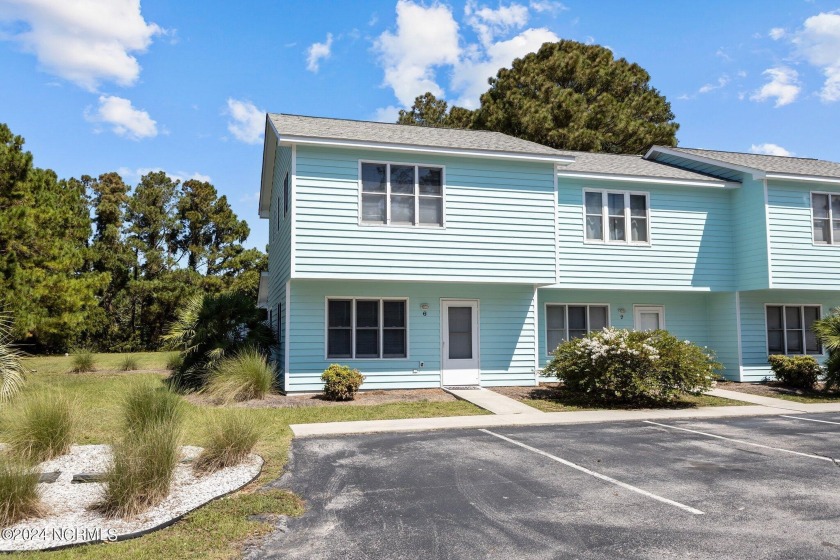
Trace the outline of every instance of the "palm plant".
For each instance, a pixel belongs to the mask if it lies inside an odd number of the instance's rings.
[[[251,347],[266,355],[275,341],[270,327],[265,322],[265,310],[257,308],[252,298],[242,293],[234,292],[217,295],[197,295],[186,301],[164,337],[164,341],[171,348],[182,352],[183,362],[172,374],[170,381],[175,388],[181,390],[194,390],[203,386],[209,373],[219,361],[227,355],[232,355],[247,347]]]
[[[11,336],[12,324],[11,315],[0,311],[0,403],[9,402],[20,390],[24,384],[27,371],[22,362],[23,354],[13,346]]]
[[[825,389],[830,390],[836,387],[840,387],[840,307],[832,309],[831,313],[822,319],[814,322],[812,328],[818,339],[823,346],[828,352],[828,357],[825,363]]]

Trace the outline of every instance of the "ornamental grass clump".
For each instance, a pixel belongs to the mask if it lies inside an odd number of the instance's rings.
[[[221,359],[211,370],[205,390],[206,393],[224,402],[242,401],[254,399],[261,399],[273,389],[276,378],[275,370],[263,354],[254,348],[248,348],[231,357]]]
[[[73,403],[61,394],[49,392],[31,393],[4,417],[5,429],[5,438],[10,447],[10,451],[18,458],[24,461],[38,463],[65,454],[71,446],[76,426],[76,415]]]
[[[72,354],[72,360],[71,373],[86,373],[95,371],[95,357],[93,353],[86,349],[79,349]]]
[[[221,469],[238,465],[249,455],[259,439],[261,431],[256,419],[252,416],[239,413],[226,413],[212,420],[208,425],[205,445],[202,451],[194,463],[194,470],[200,474],[212,473]]]
[[[700,394],[710,389],[722,366],[716,362],[712,353],[685,340],[681,340],[664,330],[650,331],[630,331],[625,329],[605,328],[582,337],[563,342],[555,352],[554,357],[545,369],[546,374],[557,378],[570,390],[585,394],[592,398],[606,402],[626,402],[631,403],[672,401],[685,394]]]
[[[25,382],[27,371],[22,361],[23,355],[13,344],[12,327],[12,317],[7,313],[0,311],[0,405],[9,402],[19,393]]]
[[[112,463],[105,477],[105,493],[99,508],[106,516],[123,518],[133,516],[161,502],[169,493],[173,476],[179,460],[179,448],[183,417],[183,406],[180,397],[165,388],[148,385],[137,385],[127,396],[123,404],[123,416],[124,428],[122,438],[112,447],[113,455]]]
[[[129,354],[124,357],[121,361],[119,365],[119,370],[124,372],[131,371],[135,371],[139,369],[139,365],[137,357],[133,355]]]
[[[42,515],[44,511],[37,489],[39,475],[30,465],[13,459],[9,457],[2,457],[0,461],[0,527],[7,527],[25,519]]]

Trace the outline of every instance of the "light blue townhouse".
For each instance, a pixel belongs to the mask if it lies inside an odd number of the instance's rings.
[[[808,326],[840,303],[840,164],[816,160],[653,146],[644,157],[560,151],[495,132],[423,127],[278,114],[267,115],[259,212],[270,223],[269,268],[261,279],[260,300],[278,337],[276,361],[284,392],[320,391],[320,374],[331,362],[351,365],[367,376],[362,389],[462,386],[535,385],[554,348],[564,340],[607,326],[636,329],[664,329],[715,351],[729,380],[758,381],[770,376],[767,354],[809,354],[823,360],[823,351]]]

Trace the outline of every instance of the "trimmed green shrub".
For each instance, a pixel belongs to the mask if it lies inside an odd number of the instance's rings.
[[[264,356],[254,348],[248,348],[231,357],[220,360],[211,371],[205,391],[209,394],[225,402],[242,401],[253,399],[261,399],[272,390],[276,379],[275,371]]]
[[[150,384],[141,384],[136,386],[127,394],[123,403],[123,419],[125,432],[139,432],[163,424],[180,425],[183,418],[183,403],[181,397],[164,386],[157,387]]]
[[[119,365],[119,371],[135,371],[139,369],[138,360],[136,356],[129,354],[124,357],[121,361]]]
[[[249,415],[237,413],[227,413],[212,420],[208,425],[205,445],[203,450],[194,463],[194,470],[198,473],[209,473],[239,464],[249,455],[259,439],[261,430],[255,418]]]
[[[0,527],[6,527],[28,518],[39,516],[44,512],[37,489],[39,474],[28,465],[5,457],[0,460]]]
[[[771,366],[777,380],[785,385],[796,388],[808,390],[813,390],[822,372],[822,369],[817,361],[813,356],[803,355],[769,355],[768,362]]]
[[[105,476],[105,488],[104,497],[98,508],[107,516],[123,518],[135,515],[161,502],[169,493],[172,479],[179,460],[180,426],[167,421],[167,423],[149,425],[146,429],[127,433],[123,439],[113,447],[113,461]]]
[[[336,401],[353,400],[355,395],[365,378],[357,369],[352,369],[348,366],[344,366],[337,364],[331,364],[323,373],[321,377],[325,384],[324,389],[324,394],[326,399]]]
[[[6,426],[5,435],[11,450],[17,457],[26,461],[41,462],[64,454],[69,450],[76,427],[76,416],[72,403],[63,395],[47,392],[30,395],[11,411],[5,421]]]
[[[715,372],[723,367],[715,361],[713,354],[685,340],[681,340],[665,330],[640,332],[623,329],[607,328],[562,343],[545,369],[545,374],[559,379],[569,390],[584,393],[598,400],[618,402],[670,401],[684,394],[700,394],[710,389],[717,376]]]
[[[95,357],[93,353],[86,349],[80,349],[72,353],[72,366],[70,371],[73,373],[83,373],[95,371]]]

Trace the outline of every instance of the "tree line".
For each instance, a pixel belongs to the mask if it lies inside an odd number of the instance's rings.
[[[54,171],[33,166],[33,155],[24,149],[24,140],[0,122],[0,304],[13,319],[12,337],[31,352],[63,352],[80,346],[101,351],[132,351],[160,349],[162,334],[175,318],[181,302],[196,294],[244,293],[256,302],[260,272],[268,267],[265,252],[242,246],[250,232],[248,224],[236,216],[225,196],[220,196],[213,184],[194,179],[181,182],[160,171],[145,174],[133,188],[116,172],[60,180]]]

